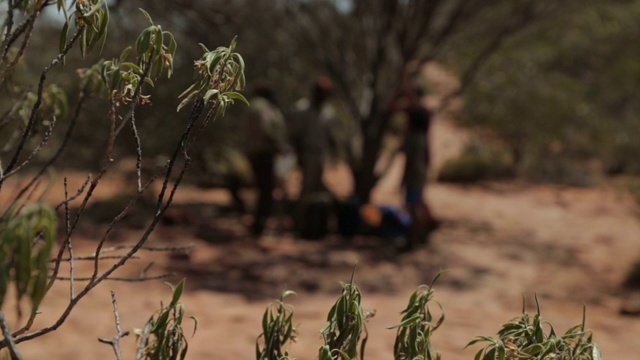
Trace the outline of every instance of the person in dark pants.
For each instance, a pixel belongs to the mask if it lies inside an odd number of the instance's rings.
[[[426,184],[430,161],[430,148],[428,140],[431,117],[431,113],[422,103],[423,90],[416,82],[415,73],[406,72],[401,80],[400,87],[393,104],[394,110],[402,113],[406,119],[406,128],[402,150],[405,155],[405,166],[402,179],[402,183],[405,193],[405,207],[412,219],[408,232],[406,248],[410,249],[414,245],[425,242],[429,233],[438,227],[439,223],[433,216],[430,209],[423,196],[423,191]]]
[[[254,183],[258,191],[258,196],[254,212],[254,220],[251,228],[252,234],[259,235],[263,232],[266,221],[270,214],[273,204],[273,193],[276,183],[274,167],[276,155],[289,152],[290,147],[287,141],[287,133],[285,119],[282,113],[277,106],[272,88],[265,82],[257,82],[250,103],[250,107],[245,117],[244,130],[244,147],[253,172]]]

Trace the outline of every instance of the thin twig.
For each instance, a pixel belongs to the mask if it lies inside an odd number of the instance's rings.
[[[91,255],[87,256],[76,256],[72,258],[50,259],[49,262],[54,263],[59,261],[60,262],[71,262],[71,260],[76,261],[94,261],[95,259],[95,255]],[[100,260],[113,260],[118,259],[122,256],[118,255],[112,255],[110,256],[100,256]],[[140,258],[135,256],[131,258],[134,259],[138,259]]]
[[[84,183],[75,195],[68,199],[66,188],[67,188],[67,177],[64,178],[65,185],[65,200],[59,204],[56,208],[57,211],[61,205],[65,205],[65,232],[66,236],[64,242],[58,251],[57,257],[53,260],[54,264],[54,269],[53,267],[51,278],[47,286],[47,290],[51,288],[59,271],[59,269],[62,257],[67,249],[67,247],[71,242],[71,235],[73,230],[71,226],[70,218],[70,214],[69,203],[72,199],[80,195],[84,190],[87,184],[90,180],[90,176],[88,176]]]
[[[66,44],[64,48],[49,65],[44,68],[40,76],[39,84],[38,85],[37,98],[31,110],[30,118],[18,144],[14,154],[6,168],[3,172],[8,174],[14,168],[32,131],[35,124],[37,110],[41,107],[44,88],[44,84],[46,80],[48,72],[54,67],[61,62],[65,55],[69,52],[73,45],[80,37],[84,26],[80,26],[70,41]],[[4,181],[4,177],[0,177],[0,190]],[[2,82],[0,78],[0,83]]]
[[[70,214],[68,202],[65,202],[65,228],[67,232],[67,238],[65,244],[68,250],[69,258],[69,269],[70,283],[69,287],[70,293],[70,299],[73,299],[75,296],[74,279],[75,275],[74,268],[74,255],[72,243],[71,238],[71,234],[68,232],[70,228]],[[65,199],[68,199],[68,191],[67,180],[65,177]]]
[[[79,197],[84,191],[86,187],[89,183],[91,180],[91,175],[88,175],[87,177],[81,186],[77,189],[76,194],[73,195],[67,198],[61,202],[57,205],[56,204],[55,210],[57,210],[63,205],[67,207],[69,203]],[[66,177],[65,180],[66,182]]]
[[[56,162],[66,148],[77,123],[81,110],[86,98],[86,87],[79,92],[78,97],[77,104],[75,108],[74,115],[71,119],[61,143],[55,153],[47,162],[42,165],[40,169],[32,178],[16,195],[15,200],[20,199],[24,194],[54,162]],[[56,208],[56,211],[61,205],[59,204]]]
[[[106,173],[108,165],[113,160],[112,157],[113,146],[116,138],[128,119],[133,119],[136,108],[138,104],[138,99],[143,85],[151,67],[151,62],[155,52],[152,50],[146,63],[139,82],[136,86],[127,116],[116,129],[117,116],[116,103],[111,97],[111,108],[110,112],[111,118],[111,123],[107,154],[103,168],[102,173]],[[135,204],[142,194],[143,189],[140,187],[136,195],[119,215],[114,218],[102,239],[98,243],[95,253],[99,254],[101,249],[104,245],[110,232],[121,219],[128,213],[130,208]],[[94,271],[92,277],[96,278],[98,275],[99,258],[97,256],[94,263]],[[184,147],[182,141],[178,147]]]
[[[15,166],[13,170],[9,172],[5,173],[5,177],[9,177],[11,176],[30,163],[33,159],[42,149],[48,142],[51,136],[57,122],[57,117],[53,115],[53,120],[47,129],[40,143],[35,148],[27,157],[26,159],[22,161],[19,165]]]
[[[131,282],[143,282],[153,280],[166,279],[177,275],[174,271],[169,273],[161,274],[162,275],[140,277],[138,278],[114,277],[108,277],[101,280],[102,281],[106,281],[106,280],[110,281]],[[76,277],[72,280],[79,281],[92,281],[92,277]],[[57,277],[56,280],[71,281],[72,279],[68,277]]]
[[[12,334],[10,330],[9,326],[4,317],[4,313],[0,310],[0,327],[2,328],[2,332],[5,338],[4,342],[5,341],[8,345],[9,353],[10,351],[11,360],[20,360],[23,358],[18,351]]]
[[[461,95],[473,81],[475,77],[482,67],[501,46],[507,39],[518,33],[532,23],[534,17],[532,11],[534,5],[533,1],[527,3],[520,14],[513,14],[518,17],[517,22],[508,24],[497,33],[484,47],[467,68],[460,76],[460,84],[456,90],[450,93],[443,98],[439,106],[435,112],[438,113],[446,109],[452,100]]]
[[[171,158],[167,163],[165,176],[162,188],[158,197],[158,201],[155,215],[145,231],[134,246],[115,263],[98,276],[91,276],[92,280],[68,303],[66,308],[54,323],[31,333],[24,334],[14,338],[16,344],[21,342],[30,340],[44,335],[56,330],[64,323],[76,306],[89,292],[103,281],[109,279],[110,275],[122,266],[143,247],[151,234],[159,223],[165,212],[172,202],[177,188],[181,183],[190,163],[187,156],[181,170],[178,173],[174,185],[170,191],[169,195],[165,200],[164,196],[169,186],[169,179],[179,154],[186,156],[186,152],[185,145],[188,144],[188,140],[195,125],[202,114],[204,106],[204,101],[200,99],[194,104],[189,121]],[[97,183],[94,179],[81,206],[82,207],[86,206],[86,202],[97,185]],[[8,346],[6,338],[5,340],[0,340],[0,348]],[[75,220],[77,225],[78,215]],[[95,252],[99,253],[99,249]]]
[[[134,115],[132,113],[131,120],[131,125],[133,136],[135,141],[136,149],[136,163],[137,185],[137,190],[138,192],[142,191],[142,177],[141,173],[142,161],[142,147],[140,138],[138,132]]]
[[[141,278],[145,278],[146,276],[147,271],[151,269],[153,267],[154,263],[152,260],[141,272],[140,275]]]
[[[28,20],[27,25],[24,31],[23,31],[25,35],[17,54],[0,74],[0,84],[3,84],[8,75],[13,71],[18,62],[22,57],[25,51],[31,37],[34,28],[35,22],[41,11],[43,7],[44,0],[40,0],[34,7],[34,11]],[[8,51],[10,44],[13,40],[18,38],[12,36],[9,41],[6,45],[6,50],[3,50],[3,58]]]
[[[114,291],[111,291],[112,300],[114,312],[116,332],[116,335],[111,339],[98,338],[99,342],[105,343],[111,345],[114,351],[115,355],[118,360],[124,359],[119,345],[119,340],[124,337],[129,335],[129,331],[122,331],[120,323],[120,318],[117,303],[116,295]]]
[[[144,246],[140,248],[140,250],[151,251],[151,252],[155,251],[168,252],[178,251],[182,251],[194,248],[196,244],[187,244],[189,245],[169,246]],[[134,245],[118,245],[113,247],[103,248],[100,254],[127,249],[131,249]],[[91,255],[95,256],[96,254]]]

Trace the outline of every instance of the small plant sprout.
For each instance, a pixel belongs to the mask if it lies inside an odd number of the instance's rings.
[[[342,294],[330,310],[327,318],[327,322],[325,326],[321,331],[321,335],[324,341],[324,345],[320,348],[318,360],[332,360],[339,359],[343,360],[360,359],[364,359],[364,351],[368,337],[365,324],[368,319],[373,316],[374,312],[365,312],[361,305],[361,292],[353,280],[355,272],[355,268],[349,283],[341,283],[343,289]],[[366,335],[362,338],[363,331]]]
[[[601,360],[602,356],[597,346],[592,340],[591,331],[585,328],[586,314],[586,307],[583,307],[583,317],[581,323],[573,326],[563,335],[559,336],[551,324],[542,320],[539,303],[536,295],[537,313],[532,316],[525,311],[525,302],[523,298],[522,316],[504,324],[498,334],[498,338],[479,336],[470,342],[466,347],[479,343],[489,343],[475,354],[475,360],[489,360],[498,359],[521,360]],[[545,324],[550,330],[545,334]]]
[[[292,291],[284,291],[278,300],[272,301],[265,311],[262,321],[262,332],[258,337],[256,341],[256,360],[268,360],[291,359],[287,351],[283,351],[283,347],[289,342],[295,342],[297,334],[297,330],[293,324],[294,309],[292,305],[285,303],[285,298],[291,295],[297,295]]]
[[[417,289],[410,297],[407,307],[401,312],[403,315],[401,322],[389,329],[397,329],[396,339],[394,346],[394,358],[397,360],[440,360],[441,356],[438,352],[434,352],[431,346],[430,340],[431,336],[441,325],[444,321],[445,317],[442,306],[436,302],[440,309],[441,314],[438,320],[434,324],[434,318],[429,308],[429,302],[432,301],[434,294],[433,286],[437,280],[445,271],[440,271],[436,275],[430,285],[421,285]]]
[[[136,334],[139,336],[139,343],[136,360],[181,360],[185,359],[188,349],[188,343],[182,329],[182,323],[185,316],[185,309],[183,303],[179,301],[183,291],[185,282],[184,279],[174,287],[170,285],[173,291],[173,295],[171,303],[166,307],[161,304],[161,309],[149,319],[145,326],[142,330],[136,330]],[[197,321],[194,317],[189,316],[194,322],[193,334],[195,334],[197,327]]]

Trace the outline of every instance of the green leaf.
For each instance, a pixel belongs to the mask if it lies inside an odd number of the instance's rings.
[[[98,31],[99,39],[99,41],[101,45],[100,52],[101,54],[103,50],[106,42],[107,34],[107,29],[110,17],[109,13],[108,8],[105,7],[104,15],[102,16],[102,20]]]
[[[161,26],[157,26],[156,28],[155,26],[153,33],[155,42],[154,47],[155,45],[156,56],[161,57],[161,55],[163,48],[163,40],[164,42],[163,32],[160,27]]]
[[[148,12],[147,13],[144,9],[140,8],[139,9],[143,14],[152,26],[154,24],[152,19]]]
[[[178,112],[191,101],[196,99],[200,96],[199,95],[197,92],[193,92],[190,94],[178,105],[177,110]]]
[[[170,306],[175,306],[178,302],[182,294],[184,288],[185,280],[186,279],[182,279],[175,288]]]
[[[87,30],[86,25],[82,30],[82,34],[80,37],[80,48],[81,56],[84,58],[86,56],[87,44]]]
[[[121,69],[115,69],[111,76],[112,76],[111,80],[110,89],[112,91],[118,90],[120,89],[120,85],[122,78],[122,74],[120,70]]]
[[[172,33],[164,30],[163,35],[170,39],[169,40],[168,51],[172,56],[175,55],[175,52],[177,48],[177,43]]]
[[[136,42],[136,49],[138,56],[139,57],[143,57],[146,53],[150,46],[151,34],[151,30],[147,27],[138,38]]]
[[[86,13],[82,15],[86,18],[87,18],[91,16],[101,9],[103,7],[103,3],[106,8],[106,4],[105,0],[99,0],[96,4],[91,7],[91,9]]]
[[[64,24],[60,34],[59,47],[59,51],[62,53],[66,45],[67,41],[68,32],[69,28],[69,24],[68,22],[64,22],[66,23]]]
[[[249,103],[247,99],[241,94],[237,92],[229,92],[225,93],[225,95],[232,99],[236,99],[241,101],[247,105],[249,105]]]
[[[212,97],[216,96],[217,99],[217,95],[221,92],[219,90],[215,89],[209,89],[205,94],[203,98],[205,102],[209,102],[210,101]]]
[[[132,48],[133,47],[129,46],[122,51],[120,56],[119,59],[120,63],[125,62],[125,61],[128,56],[128,55],[132,49]]]

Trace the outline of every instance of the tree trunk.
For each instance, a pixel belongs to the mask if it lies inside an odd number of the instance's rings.
[[[370,201],[372,191],[375,187],[379,179],[375,172],[375,167],[380,154],[382,137],[386,123],[387,116],[372,113],[368,118],[362,120],[363,141],[362,158],[360,164],[357,168],[352,168],[354,179],[354,192],[358,199],[362,203],[366,203]]]

